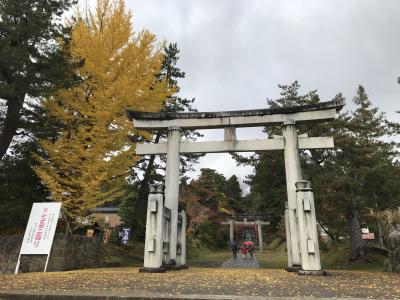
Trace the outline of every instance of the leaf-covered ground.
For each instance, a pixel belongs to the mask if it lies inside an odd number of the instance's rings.
[[[199,294],[222,295],[235,295],[286,296],[348,297],[369,298],[400,298],[400,274],[373,272],[351,271],[329,271],[330,275],[325,277],[313,276],[302,276],[277,269],[243,269],[191,268],[187,270],[176,271],[160,274],[139,273],[137,268],[108,268],[62,272],[40,273],[30,273],[14,275],[0,275],[0,292],[8,290],[29,292],[30,291],[70,291],[87,293],[111,292],[145,294],[151,293],[160,294]]]

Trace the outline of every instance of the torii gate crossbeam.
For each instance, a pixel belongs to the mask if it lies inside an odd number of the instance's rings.
[[[190,142],[180,141],[179,150],[180,154],[193,153],[213,153],[236,152],[265,151],[270,150],[284,150],[285,146],[284,139],[280,137],[271,139],[259,140],[234,140],[226,141],[204,142]],[[334,148],[334,142],[332,137],[303,137],[299,136],[298,141],[298,146],[300,150],[305,149],[315,149]],[[138,144],[136,147],[136,154],[143,155],[166,154],[167,152],[168,143],[151,144]]]

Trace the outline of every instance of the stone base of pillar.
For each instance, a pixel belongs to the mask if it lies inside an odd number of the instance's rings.
[[[151,268],[141,267],[143,268],[139,268],[139,273],[165,273],[166,271],[166,269],[162,267],[160,268]]]
[[[178,266],[177,266],[175,270],[180,270],[189,269],[189,266],[187,265],[180,265]]]
[[[293,265],[293,266],[285,268],[286,271],[289,272],[297,272],[301,270],[302,270],[300,265]]]
[[[173,270],[180,266],[178,266],[175,264],[164,264],[163,263],[162,268],[165,268],[167,270]]]
[[[187,269],[190,267],[186,265],[176,265],[170,264],[166,264],[161,267],[167,270],[180,270]]]
[[[300,270],[296,273],[299,275],[308,276],[327,276],[328,274],[327,272],[322,270],[316,271],[310,271]]]

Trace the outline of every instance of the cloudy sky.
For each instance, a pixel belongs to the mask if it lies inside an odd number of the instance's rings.
[[[234,0],[126,0],[134,16],[134,30],[147,29],[168,42],[176,42],[180,51],[180,68],[186,72],[186,78],[180,82],[182,96],[196,98],[196,107],[201,111],[253,109],[266,107],[266,98],[276,98],[279,94],[278,84],[289,84],[296,80],[301,84],[303,93],[317,88],[323,102],[330,100],[341,91],[347,99],[347,109],[351,109],[351,100],[359,84],[364,85],[372,102],[388,115],[389,119],[400,121],[400,115],[394,112],[400,109],[400,85],[396,82],[400,73],[400,0],[305,0],[301,1],[257,0],[244,1]],[[237,166],[228,154],[207,154],[197,168],[212,167],[227,176],[234,174],[243,179],[252,169]],[[240,129],[237,138],[262,138],[261,129]],[[223,140],[223,131],[206,132],[205,140]]]

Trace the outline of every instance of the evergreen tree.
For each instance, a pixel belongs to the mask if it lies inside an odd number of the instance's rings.
[[[226,180],[224,176],[213,169],[203,168],[199,177],[196,181],[197,187],[197,193],[201,198],[203,204],[218,213],[230,213],[231,209],[228,202],[228,198],[226,194],[227,188],[227,184]]]
[[[227,181],[226,186],[226,194],[228,198],[228,202],[229,206],[233,209],[235,213],[243,213],[245,210],[245,203],[243,203],[242,198],[242,193],[238,179],[236,175],[232,175]]]
[[[118,214],[120,217],[121,222],[124,227],[133,228],[135,223],[134,221],[135,221],[132,217],[134,214],[134,205],[135,201],[136,193],[132,188],[132,187],[127,184],[128,185],[122,189],[125,190],[125,194],[119,199],[120,204],[119,205],[119,210]]]
[[[263,213],[267,215],[271,224],[272,228],[276,228],[280,221],[285,208],[286,190],[286,181],[283,156],[283,153],[274,151],[264,152],[259,153],[257,162],[254,166],[255,168],[255,172],[247,177],[247,181],[251,188],[250,193],[248,197],[251,204],[251,213]]]
[[[364,88],[360,86],[354,99],[356,107],[355,111],[351,113],[341,113],[333,122],[309,125],[297,125],[299,134],[306,133],[310,136],[333,136],[335,143],[334,149],[300,151],[303,178],[311,181],[314,192],[317,211],[317,219],[319,223],[334,240],[347,233],[351,242],[350,260],[367,259],[366,252],[366,246],[361,237],[361,226],[372,209],[383,209],[400,205],[399,188],[394,181],[399,171],[399,166],[395,159],[397,154],[395,144],[385,141],[386,137],[396,133],[395,125],[388,121],[384,114],[379,113],[377,108],[373,107],[366,94]],[[256,208],[266,213],[272,212],[273,223],[279,223],[279,214],[283,214],[284,202],[286,198],[286,188],[283,157],[282,153],[265,152],[259,153],[248,159],[236,156],[239,163],[253,164],[256,173],[248,177],[251,188],[251,192],[249,196]],[[282,97],[276,100],[269,100],[268,104],[272,107],[303,105],[319,102],[319,98],[315,90],[304,95],[299,95],[300,85],[296,82],[288,86],[282,86]],[[280,134],[280,128],[272,127],[266,129],[267,135]],[[338,94],[334,99],[342,99],[342,95]]]
[[[284,212],[286,197],[286,181],[283,152],[271,151],[257,152],[248,159],[239,155],[233,155],[239,164],[250,165],[254,167],[255,173],[248,176],[247,182],[250,186],[250,193],[248,196],[252,209],[252,213],[263,213],[268,215],[273,228],[277,228]],[[290,85],[278,85],[281,89],[280,98],[274,100],[268,98],[267,103],[270,108],[275,108],[289,106],[294,106],[311,104],[319,102],[319,97],[316,91],[312,91],[303,95],[299,94],[300,84],[296,81]],[[274,135],[281,135],[281,126],[269,126],[263,129],[267,136],[271,138]],[[320,130],[313,126],[301,125],[297,127],[300,134]]]
[[[7,233],[5,234],[24,232],[33,203],[46,201],[50,194],[42,184],[40,179],[30,167],[36,163],[31,156],[31,151],[35,151],[36,145],[33,141],[27,141],[13,147],[10,155],[5,155],[0,162],[0,233]]]
[[[0,232],[12,233],[17,232],[24,232],[33,203],[36,202],[48,201],[50,196],[49,192],[38,175],[34,172],[33,168],[39,166],[34,153],[39,153],[43,150],[38,146],[38,139],[44,139],[55,140],[62,125],[55,118],[50,118],[41,105],[34,101],[28,101],[22,110],[21,129],[18,134],[21,138],[18,142],[13,144],[9,149],[9,154],[6,154],[0,162],[0,217],[3,221],[0,225]]]
[[[203,168],[199,177],[195,180],[191,180],[190,184],[183,183],[180,192],[180,203],[187,212],[188,220],[188,233],[191,239],[195,239],[199,240],[203,243],[220,247],[224,247],[228,238],[223,235],[227,232],[219,225],[225,217],[233,212],[232,208],[229,204],[229,198],[227,194],[228,187],[228,183],[224,176],[212,169]],[[238,190],[239,195],[231,195],[235,198],[240,198],[240,190]]]
[[[146,214],[147,200],[149,192],[149,186],[151,183],[163,181],[164,179],[163,171],[165,170],[166,162],[166,156],[161,156],[161,159],[157,159],[156,155],[150,155],[141,157],[133,170],[134,174],[132,180],[136,183],[138,191],[134,206],[135,215],[131,217],[136,220],[136,228],[139,232],[139,235],[144,235],[145,218]],[[193,106],[195,99],[188,99],[180,97],[176,94],[180,89],[178,83],[179,79],[185,78],[185,72],[181,71],[177,65],[179,58],[179,50],[176,43],[171,43],[164,48],[164,57],[161,70],[158,76],[158,80],[166,80],[169,87],[174,89],[176,93],[167,98],[163,105],[162,112],[193,112],[197,111]],[[197,163],[202,154],[182,154],[180,157],[180,173],[183,177],[189,171],[193,171],[193,165]],[[167,139],[168,134],[167,130],[157,130],[151,132],[151,138],[145,141],[158,144],[161,140]],[[198,131],[184,129],[182,132],[182,138],[188,141],[194,141],[202,135]],[[143,142],[143,139],[138,140],[135,136],[135,142]]]
[[[63,14],[76,0],[45,1],[13,0],[1,0],[0,5],[0,103],[2,107],[0,117],[0,159],[4,156],[17,130],[20,126],[21,113],[26,97],[40,98],[48,95],[61,87],[70,86],[76,79],[72,72],[73,67],[77,65],[78,60],[71,59],[68,54],[69,40],[69,27],[62,25],[61,20]]]
[[[383,139],[393,132],[390,124],[383,113],[379,113],[378,108],[372,106],[363,87],[359,87],[353,101],[357,108],[351,113],[342,113],[333,124],[334,129],[335,149],[321,162],[316,162],[315,158],[311,160],[318,166],[321,171],[310,175],[310,177],[319,177],[315,182],[319,193],[323,196],[330,212],[337,215],[336,221],[345,219],[351,244],[350,261],[361,259],[368,260],[366,245],[361,236],[361,225],[365,222],[365,218],[371,209],[394,207],[400,205],[400,195],[398,186],[389,178],[398,172],[398,166],[394,162],[397,153],[393,143],[388,142]]]

